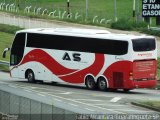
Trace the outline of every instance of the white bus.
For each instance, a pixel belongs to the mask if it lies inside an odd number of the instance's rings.
[[[106,90],[107,88],[116,89],[122,89],[126,91],[136,88],[148,88],[156,86],[157,53],[156,42],[155,38],[150,36],[140,36],[120,34],[113,34],[107,31],[103,30],[77,29],[65,28],[61,28],[57,29],[29,29],[16,32],[15,38],[12,45],[10,55],[10,73],[12,77],[19,78],[26,78],[30,82],[34,82],[37,80],[76,84],[85,85],[90,89],[98,88],[101,90]]]

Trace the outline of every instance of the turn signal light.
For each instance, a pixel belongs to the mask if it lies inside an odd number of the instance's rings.
[[[133,76],[133,72],[131,72],[130,71],[129,76]]]
[[[129,75],[129,79],[132,80],[133,80],[133,72],[130,72]]]

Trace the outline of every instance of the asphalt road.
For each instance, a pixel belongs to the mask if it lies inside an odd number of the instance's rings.
[[[88,90],[84,87],[70,85],[58,84],[54,85],[50,83],[42,83],[32,84],[25,81],[27,80],[21,80],[10,78],[8,73],[0,72],[0,89],[5,89],[12,92],[17,94],[26,95],[31,98],[36,96],[40,97],[35,99],[43,102],[44,98],[48,101],[52,99],[62,104],[70,106],[71,110],[73,108],[78,111],[82,110],[90,113],[95,113],[116,114],[157,114],[157,112],[147,109],[131,105],[130,103],[131,101],[148,100],[159,100],[160,98],[160,92],[159,90],[139,89],[132,90],[131,92],[127,93],[125,93],[121,91],[116,92],[112,92],[106,91],[108,92],[96,91]]]

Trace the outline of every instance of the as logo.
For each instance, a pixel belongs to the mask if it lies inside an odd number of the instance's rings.
[[[64,60],[73,61],[71,60],[79,62],[80,61],[81,61],[80,55],[82,54],[77,53],[73,53],[71,57],[66,51],[62,59]]]

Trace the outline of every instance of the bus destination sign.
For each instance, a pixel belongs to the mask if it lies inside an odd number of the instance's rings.
[[[160,16],[160,0],[142,0],[142,16],[145,17],[156,17]]]

